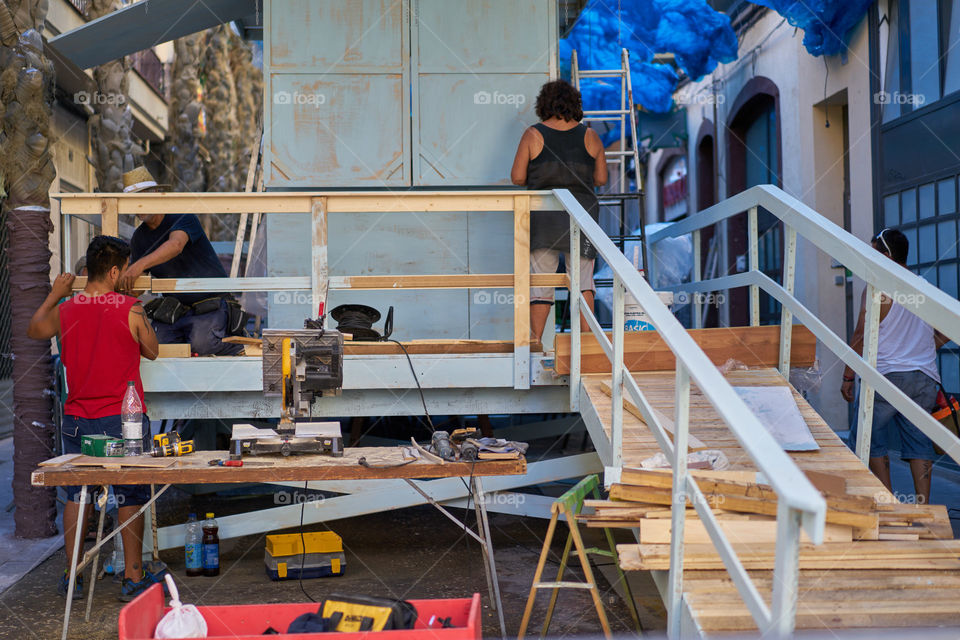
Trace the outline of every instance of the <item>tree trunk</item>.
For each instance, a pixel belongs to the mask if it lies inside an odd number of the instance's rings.
[[[0,180],[6,197],[3,204],[5,222],[9,235],[9,281],[11,286],[14,395],[14,473],[15,529],[17,537],[34,538],[48,537],[57,534],[55,492],[51,489],[32,487],[30,477],[39,462],[52,457],[54,432],[51,393],[52,374],[49,342],[28,339],[26,333],[30,317],[50,291],[49,235],[53,228],[50,216],[48,191],[55,174],[49,139],[53,97],[53,66],[43,55],[41,34],[47,2],[4,0],[0,5],[0,102],[4,110],[0,156]]]
[[[169,106],[170,140],[167,165],[170,185],[174,191],[187,192],[202,192],[204,188],[204,168],[200,153],[200,143],[204,135],[203,121],[204,115],[200,92],[201,88],[198,71],[202,57],[201,48],[206,39],[205,34],[201,32],[178,39],[174,42],[175,54],[172,73],[171,101]]]
[[[95,68],[93,73],[98,92],[90,102],[96,113],[91,119],[93,157],[91,161],[95,169],[99,192],[119,192],[123,190],[122,174],[134,169],[143,153],[134,140],[132,132],[133,118],[128,99],[128,75],[130,64],[127,58],[108,62]],[[91,20],[99,18],[120,8],[119,0],[91,0],[89,7],[89,16]]]
[[[242,180],[237,170],[237,162],[240,155],[239,125],[237,117],[237,88],[230,64],[230,39],[235,37],[225,24],[209,31],[204,66],[206,80],[204,96],[205,111],[207,115],[207,127],[205,146],[209,154],[207,169],[207,190],[213,192],[229,192],[238,191]],[[216,216],[205,216],[211,220],[208,234],[211,240],[235,240],[236,234],[237,216]]]

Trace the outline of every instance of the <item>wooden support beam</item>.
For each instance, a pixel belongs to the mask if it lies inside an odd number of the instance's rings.
[[[514,272],[513,276],[514,298],[514,357],[515,369],[514,388],[519,389],[528,389],[530,384],[529,348],[530,342],[530,288],[531,284],[530,263],[530,195],[523,195],[514,197]]]
[[[312,268],[311,273],[312,291],[312,299],[310,305],[310,317],[316,312],[316,318],[324,314],[328,288],[328,255],[327,244],[328,240],[327,225],[327,197],[316,197],[311,200],[312,213],[311,217],[312,231]]]
[[[429,275],[404,275],[336,276],[330,278],[330,288],[335,289],[447,289],[470,288],[514,288],[514,274],[431,274]],[[566,274],[528,274],[532,286],[566,287],[569,282]]]
[[[780,328],[774,325],[770,326],[699,329],[688,330],[689,334],[715,364],[720,365],[730,358],[739,360],[749,367],[778,367],[780,357],[779,348]],[[625,333],[624,364],[630,372],[675,370],[675,356],[656,331],[641,331]],[[793,325],[791,356],[792,367],[812,367],[816,357],[816,337],[803,325]],[[581,345],[581,373],[610,373],[610,363],[593,333],[584,333],[580,335]],[[557,374],[566,375],[570,370],[570,334],[558,334],[555,340],[556,359],[555,367]]]
[[[118,210],[118,198],[104,198],[100,201],[101,227],[101,234],[108,236],[118,237],[119,233]]]

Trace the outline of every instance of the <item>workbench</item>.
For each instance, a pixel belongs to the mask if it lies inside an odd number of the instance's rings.
[[[527,472],[525,459],[435,463],[421,459],[399,466],[404,460],[399,448],[368,447],[364,448],[346,448],[342,457],[319,455],[273,456],[246,456],[242,467],[210,466],[210,460],[229,458],[227,451],[202,451],[178,458],[140,458],[144,464],[163,465],[147,467],[126,466],[135,461],[121,458],[102,458],[103,467],[78,464],[92,461],[87,457],[63,456],[43,463],[32,475],[32,485],[52,487],[71,485],[81,485],[80,502],[87,503],[91,486],[123,484],[151,485],[151,498],[139,511],[144,513],[172,484],[259,483],[290,481],[402,479],[481,545],[491,602],[498,613],[501,632],[505,638],[505,627],[489,524],[481,478],[485,476],[523,475]],[[468,478],[471,498],[476,512],[478,531],[474,531],[422,490],[413,479]],[[108,536],[103,535],[103,509],[101,513],[96,544],[79,559],[83,534],[80,524],[84,510],[80,508],[66,603],[62,639],[67,637],[76,575],[89,563],[97,564],[101,547],[112,539],[125,525],[120,525]],[[96,581],[94,577],[87,595],[88,620]]]

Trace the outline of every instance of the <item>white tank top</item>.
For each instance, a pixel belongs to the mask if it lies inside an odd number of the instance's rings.
[[[934,332],[932,327],[896,302],[892,302],[889,311],[879,324],[877,370],[882,374],[919,370],[939,383],[940,379],[938,370]]]

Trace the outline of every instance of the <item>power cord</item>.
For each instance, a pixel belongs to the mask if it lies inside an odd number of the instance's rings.
[[[303,574],[305,563],[306,548],[304,535],[303,524],[306,500],[306,494],[301,501],[301,507],[299,528],[299,532],[301,540],[301,561],[299,574],[298,578],[299,586],[305,597],[312,602],[316,603],[316,600],[307,593],[303,584]],[[308,489],[308,481],[304,481],[304,494]]]

